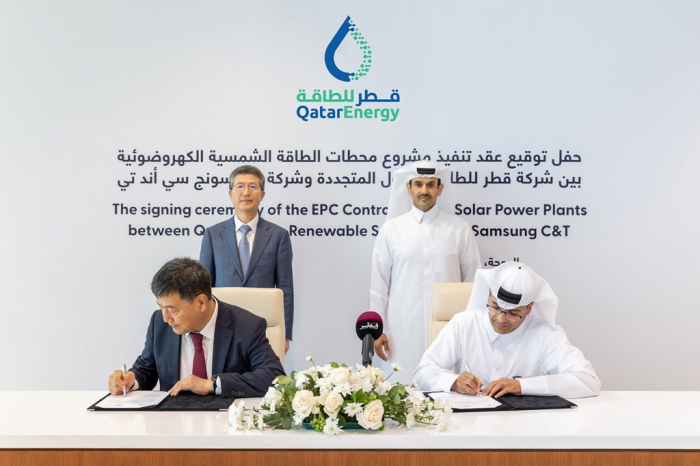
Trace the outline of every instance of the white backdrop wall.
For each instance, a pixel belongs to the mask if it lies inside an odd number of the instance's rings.
[[[262,216],[286,228],[366,228],[367,236],[293,236],[296,303],[294,338],[286,370],[305,368],[309,353],[318,360],[359,361],[360,343],[352,331],[356,315],[367,309],[373,226],[382,225],[383,215],[311,215],[313,204],[386,207],[388,173],[413,157],[449,160],[453,173],[478,182],[451,185],[455,205],[485,208],[462,216],[481,233],[477,238],[484,265],[517,257],[548,279],[561,300],[558,322],[592,362],[607,390],[700,390],[700,372],[693,362],[700,349],[697,336],[700,318],[694,298],[699,282],[697,229],[700,198],[696,182],[700,161],[700,5],[694,1],[653,2],[463,1],[152,2],[0,1],[0,284],[3,290],[0,389],[101,389],[110,371],[134,360],[142,348],[149,316],[156,307],[148,285],[161,264],[176,256],[199,257],[200,229],[226,219],[226,215],[197,215],[194,207],[230,207],[225,186],[216,184],[245,157],[266,157],[256,163],[269,178]],[[371,48],[372,65],[367,75],[347,84],[334,78],[323,63],[326,46],[349,14]],[[400,111],[395,119],[299,118],[301,105],[311,108],[385,108]],[[339,47],[335,61],[341,70],[356,71],[364,56],[350,36]],[[299,102],[300,89],[310,101],[315,90],[354,93],[350,103]],[[189,236],[130,236],[130,228],[188,228]],[[191,215],[140,213],[147,206],[192,208]],[[496,215],[496,206],[539,208],[534,215]],[[525,237],[483,236],[495,228],[527,229]],[[278,152],[315,155],[317,161],[279,161]],[[570,208],[571,215],[544,215],[545,204]],[[546,156],[546,162],[508,162],[511,154],[522,159]],[[290,205],[308,207],[308,215],[287,215]],[[366,90],[385,102],[357,102]],[[164,156],[185,156],[182,164],[163,164]],[[560,153],[579,156],[580,162],[560,162]],[[555,225],[568,235],[545,236]],[[500,155],[500,162],[478,162],[478,158]],[[121,214],[121,206],[136,208],[137,214]],[[367,157],[370,161],[350,161],[348,154]]]

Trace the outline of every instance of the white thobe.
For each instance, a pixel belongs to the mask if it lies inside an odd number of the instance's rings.
[[[410,211],[385,223],[379,231],[373,251],[370,296],[370,310],[380,314],[384,322],[384,329],[389,341],[389,363],[398,363],[404,371],[393,376],[391,381],[412,382],[412,374],[427,346],[432,288],[435,283],[462,282],[473,281],[480,261],[477,245],[469,224],[465,220],[439,210],[436,206],[426,213],[414,207]],[[391,365],[379,363],[389,375]]]
[[[464,362],[469,365],[472,373],[481,380],[485,388],[490,382],[503,378],[519,377],[522,395],[555,395],[567,398],[595,396],[600,392],[600,382],[592,366],[579,349],[571,345],[563,329],[531,314],[525,318],[525,322],[512,333],[502,335],[495,332],[490,322],[488,311],[484,309],[470,310],[455,315],[424,354],[414,375],[416,380],[424,390],[449,391],[459,373],[464,372]]]

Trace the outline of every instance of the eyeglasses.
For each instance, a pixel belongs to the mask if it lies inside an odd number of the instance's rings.
[[[257,192],[256,191],[261,188],[256,184],[254,183],[251,183],[247,185],[240,183],[233,186],[233,190],[237,191],[238,192],[242,192],[245,190],[246,186],[251,193]]]
[[[503,309],[497,306],[492,305],[487,302],[487,307],[491,309],[489,309],[489,313],[491,316],[498,317],[502,312],[508,321],[515,322],[521,320],[524,316],[513,314],[511,311]]]

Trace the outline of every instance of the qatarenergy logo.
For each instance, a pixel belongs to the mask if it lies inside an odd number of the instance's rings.
[[[371,67],[372,60],[371,57],[372,52],[364,37],[349,16],[348,16],[338,30],[328,45],[325,52],[325,64],[330,74],[338,80],[346,82],[355,81],[366,75]],[[348,73],[343,71],[338,68],[335,62],[335,54],[340,45],[346,37],[349,32],[363,54],[363,62],[355,73]]]
[[[396,106],[400,101],[399,89],[391,89],[388,97],[380,98],[376,93],[366,89],[355,94],[355,89],[345,89],[341,87],[335,90],[315,88],[310,92],[311,96],[307,95],[306,89],[300,89],[296,97],[297,102],[301,103],[296,110],[296,116],[305,122],[312,120],[323,119],[337,120],[344,119],[367,119],[385,122],[394,122],[398,117],[400,109]],[[365,38],[349,15],[333,37],[326,48],[324,57],[327,70],[333,77],[342,82],[349,83],[359,80],[367,74],[372,66],[372,51]],[[358,46],[362,56],[362,61],[355,72],[347,72],[340,69],[335,62],[335,55],[339,47],[349,34]]]

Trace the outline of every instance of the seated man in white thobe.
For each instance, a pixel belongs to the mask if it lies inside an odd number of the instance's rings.
[[[453,391],[466,394],[477,394],[485,386],[483,394],[497,398],[505,394],[546,396],[553,395],[569,398],[596,396],[600,390],[600,382],[592,366],[579,349],[571,345],[563,329],[555,324],[558,300],[548,283],[525,265],[517,262],[507,262],[494,269],[477,271],[473,291],[466,310],[454,316],[423,355],[414,377],[424,390],[441,391]]]

